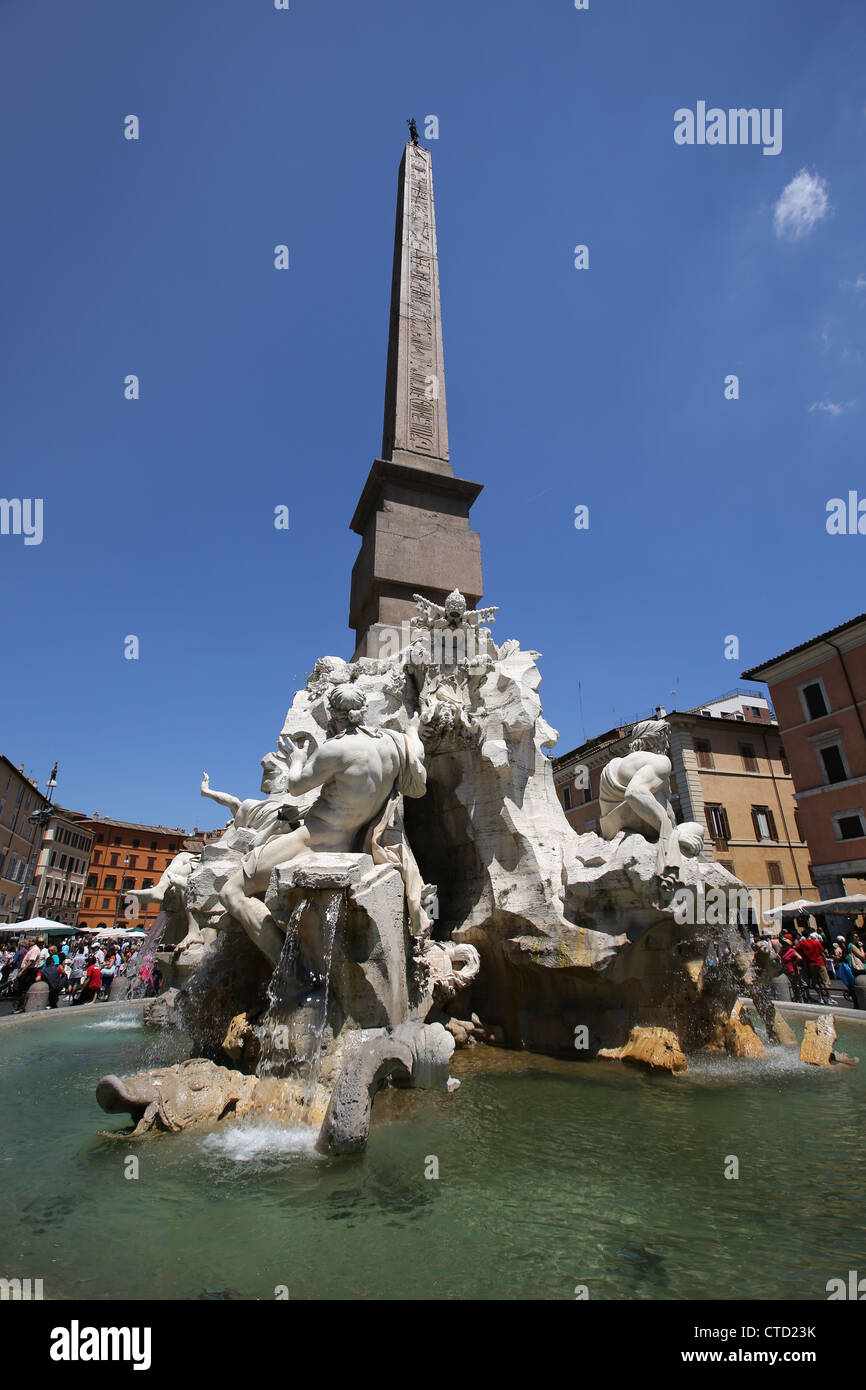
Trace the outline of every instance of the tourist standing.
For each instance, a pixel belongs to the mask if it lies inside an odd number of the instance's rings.
[[[804,936],[798,944],[798,949],[801,955],[807,963],[809,984],[815,986],[821,1003],[825,1005],[829,1004],[829,979],[823,945],[819,934],[815,931],[812,935]]]
[[[47,1007],[55,1010],[58,1006],[59,996],[66,983],[66,977],[59,968],[53,955],[42,966],[40,972],[42,980],[46,982],[49,990]]]
[[[69,963],[69,985],[71,993],[74,995],[79,988],[86,968],[87,960],[85,953],[78,946]]]

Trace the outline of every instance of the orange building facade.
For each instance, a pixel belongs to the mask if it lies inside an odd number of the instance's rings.
[[[123,898],[130,889],[150,887],[158,881],[167,866],[184,845],[187,835],[184,829],[133,823],[94,816],[80,818],[81,824],[92,833],[93,845],[77,923],[81,927],[141,926],[149,929],[160,911],[157,905],[140,908],[136,918],[128,917]]]
[[[809,849],[811,879],[823,899],[866,891],[866,613],[744,673],[746,679],[765,681],[770,689],[794,782],[799,821]]]

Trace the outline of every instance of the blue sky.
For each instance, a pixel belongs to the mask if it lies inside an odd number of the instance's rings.
[[[190,827],[221,823],[197,792],[203,767],[217,787],[250,796],[294,691],[321,653],[349,655],[348,582],[359,542],[347,525],[380,442],[396,178],[408,116],[440,118],[434,158],[452,465],[486,486],[472,513],[482,541],[486,601],[501,606],[495,634],[543,652],[543,704],[563,750],[659,703],[688,707],[741,684],[740,671],[861,611],[865,536],[826,534],[827,499],[866,489],[863,461],[866,294],[866,15],[861,0],[738,0],[711,6],[688,0],[593,0],[585,13],[568,1],[293,0],[287,13],[265,0],[150,0],[144,5],[9,1],[0,10],[0,107],[4,132],[2,288],[8,352],[0,393],[4,437],[1,494],[45,500],[42,545],[0,535],[4,670],[0,690],[0,750],[42,781],[59,758],[58,800],[91,813]],[[674,144],[674,111],[697,104],[783,109],[783,150]],[[787,200],[805,219],[780,236],[773,209],[803,169]],[[140,375],[141,400],[123,400],[126,374]],[[289,244],[291,270],[273,269],[275,244]],[[123,140],[127,114],[141,117],[140,141]],[[590,246],[590,269],[574,270],[574,245]],[[276,505],[290,507],[290,531],[273,530]],[[140,660],[124,660],[125,635],[140,637]],[[590,506],[589,530],[574,529],[575,505]],[[740,400],[724,399],[727,374],[740,376]],[[739,636],[740,661],[724,659],[726,635]]]

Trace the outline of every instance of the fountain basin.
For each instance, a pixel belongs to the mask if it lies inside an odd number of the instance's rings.
[[[279,1284],[296,1298],[573,1299],[575,1285],[587,1283],[592,1299],[824,1299],[826,1280],[861,1266],[866,1230],[857,1199],[866,1133],[866,1067],[819,1069],[800,1064],[794,1049],[776,1049],[763,1060],[703,1058],[679,1076],[632,1071],[608,1062],[562,1060],[480,1046],[455,1054],[451,1069],[463,1081],[457,1100],[436,1091],[383,1090],[375,1103],[369,1147],[351,1163],[315,1154],[313,1131],[281,1122],[224,1123],[206,1135],[182,1133],[133,1147],[93,1136],[98,1124],[121,1128],[124,1118],[103,1116],[93,1097],[100,1076],[172,1064],[189,1054],[182,1038],[137,1027],[138,1010],[82,1009],[0,1023],[0,1111],[7,1140],[0,1165],[7,1204],[0,1242],[4,1274],[45,1278],[46,1299],[272,1299]],[[837,1018],[840,1048],[863,1054],[863,1026]],[[723,1178],[725,1155],[739,1155],[741,1181]],[[130,1152],[141,1160],[141,1181],[123,1180]],[[803,1021],[788,1015],[800,1042]]]

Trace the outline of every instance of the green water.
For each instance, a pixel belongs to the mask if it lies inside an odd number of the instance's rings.
[[[123,1118],[104,1116],[94,1101],[94,1084],[108,1070],[120,1074],[182,1058],[182,1040],[141,1029],[134,1013],[79,1010],[14,1026],[0,1024],[0,1276],[43,1279],[45,1298],[272,1299],[281,1285],[291,1298],[397,1298],[572,1299],[579,1284],[595,1299],[824,1299],[826,1280],[866,1266],[866,1220],[862,1195],[866,1030],[839,1024],[839,1048],[865,1057],[861,1067],[826,1071],[804,1067],[786,1050],[759,1064],[722,1059],[679,1077],[651,1076],[611,1063],[569,1063],[481,1048],[456,1055],[453,1070],[463,1081],[456,1095],[390,1091],[378,1097],[368,1151],[357,1159],[331,1160],[314,1155],[306,1132],[234,1126],[205,1137],[186,1134],[133,1143],[96,1137],[98,1128],[121,1129]],[[728,1154],[739,1158],[739,1179],[723,1176]],[[138,1179],[123,1176],[129,1154],[140,1159]],[[431,1155],[438,1159],[439,1179],[425,1178]]]

